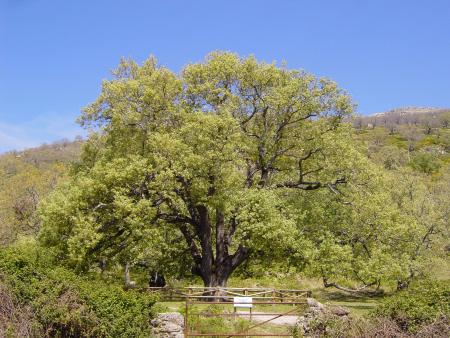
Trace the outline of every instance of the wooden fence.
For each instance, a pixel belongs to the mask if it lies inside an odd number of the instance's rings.
[[[290,302],[302,300],[308,297],[311,297],[311,291],[307,290],[285,289],[263,288],[244,288],[222,287],[202,287],[190,286],[188,287],[179,288],[167,287],[151,287],[146,290],[152,293],[158,293],[163,301],[184,301],[188,299],[201,301],[202,300],[208,300],[219,295],[222,300],[231,300],[235,297],[251,297],[256,300],[262,300],[271,299],[272,302]]]

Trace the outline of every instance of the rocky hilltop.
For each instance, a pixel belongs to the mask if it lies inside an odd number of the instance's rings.
[[[353,119],[354,126],[357,128],[383,126],[393,130],[398,126],[405,125],[421,127],[428,130],[430,133],[432,128],[440,128],[438,127],[448,128],[450,121],[450,108],[422,107],[401,107],[386,112],[382,112],[366,116],[358,116]]]
[[[401,107],[390,110],[386,112],[382,112],[376,113],[369,116],[382,116],[394,114],[394,115],[398,114],[402,115],[407,114],[437,114],[446,112],[450,111],[450,108],[430,107],[417,107],[411,106],[409,107]]]

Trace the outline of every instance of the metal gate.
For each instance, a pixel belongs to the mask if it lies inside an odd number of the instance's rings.
[[[298,290],[283,290],[292,292],[287,293],[280,290],[268,289],[242,289],[237,292],[228,288],[203,288],[203,293],[194,292],[186,298],[184,313],[185,323],[184,337],[297,337],[296,326],[297,317],[303,313],[306,307],[306,297],[310,296],[310,291]]]

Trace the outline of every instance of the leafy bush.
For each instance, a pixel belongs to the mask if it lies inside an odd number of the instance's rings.
[[[0,284],[4,284],[20,306],[31,308],[42,336],[85,337],[147,337],[150,331],[149,326],[152,307],[155,301],[154,296],[136,291],[124,291],[119,285],[107,284],[101,280],[81,277],[63,267],[54,266],[52,257],[46,252],[32,245],[26,246],[21,245],[0,250]]]
[[[423,281],[414,285],[409,289],[398,293],[384,300],[369,316],[363,317],[340,317],[330,313],[324,313],[317,317],[309,323],[308,337],[338,337],[355,338],[359,337],[372,338],[381,337],[404,338],[445,338],[450,336],[450,281]]]
[[[422,172],[426,174],[431,174],[438,171],[441,166],[440,162],[436,155],[435,155],[431,153],[421,152],[422,153],[417,153],[413,158],[410,164],[412,168],[420,172]]]
[[[394,321],[405,331],[414,332],[418,331],[420,327],[428,324],[441,318],[450,318],[450,281],[425,281],[415,284],[407,290],[401,292],[387,299],[375,310],[374,315],[390,319]]]
[[[335,338],[382,338],[445,338],[449,337],[450,332],[448,319],[440,317],[435,321],[429,324],[424,325],[416,333],[406,332],[393,320],[384,317],[366,318],[345,318],[345,319],[330,315],[326,315],[312,323],[310,330],[307,337],[316,338],[332,337]],[[301,336],[297,332],[297,337]]]

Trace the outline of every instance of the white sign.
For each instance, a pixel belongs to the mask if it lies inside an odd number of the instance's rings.
[[[234,303],[234,307],[247,308],[252,308],[252,297],[234,297],[233,299]]]

